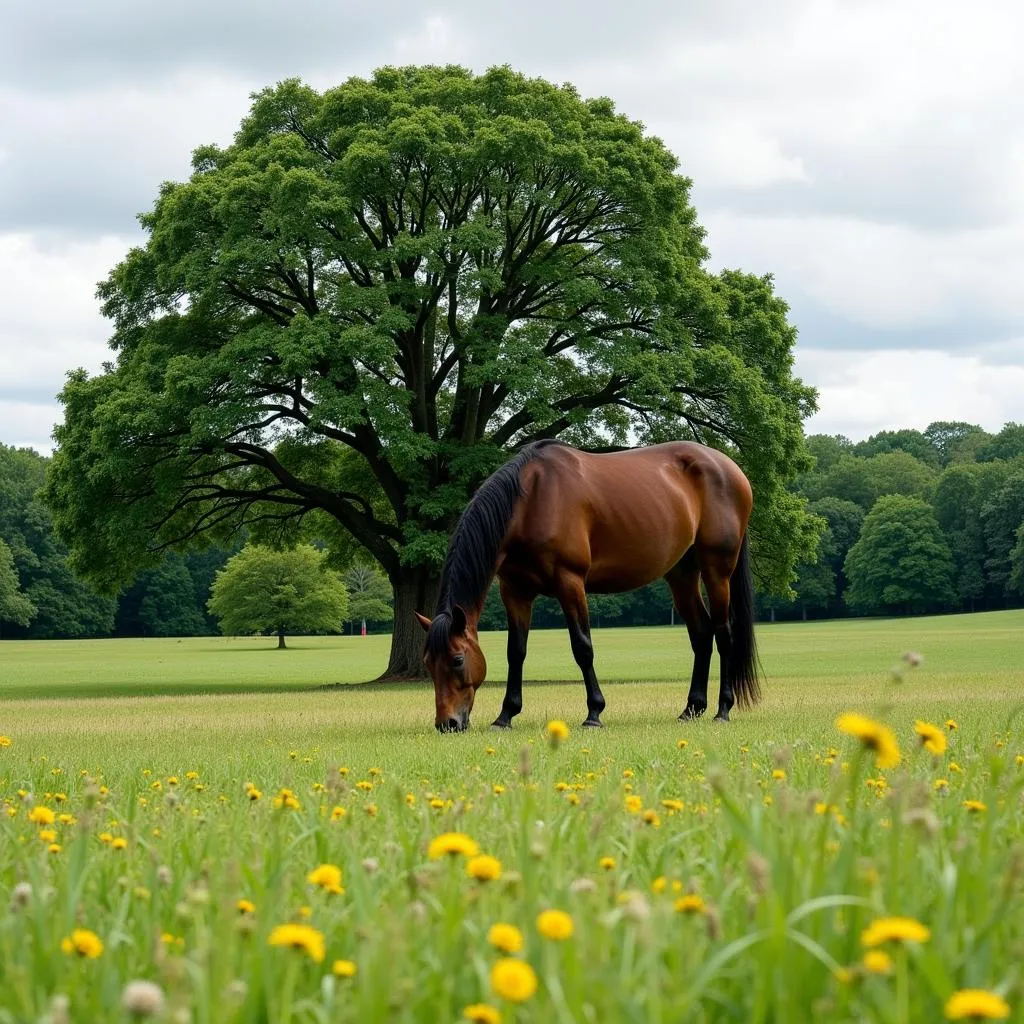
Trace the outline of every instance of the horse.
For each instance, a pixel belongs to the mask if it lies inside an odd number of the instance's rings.
[[[733,707],[748,708],[761,699],[753,621],[753,591],[747,532],[753,501],[750,482],[732,459],[717,450],[692,442],[681,441],[607,453],[587,453],[550,438],[526,445],[480,485],[459,520],[450,539],[433,619],[414,613],[426,634],[423,658],[435,688],[435,726],[441,733],[467,730],[476,692],[486,676],[486,661],[479,645],[477,626],[490,585],[497,574],[508,623],[506,693],[494,726],[507,729],[522,707],[522,677],[534,600],[541,595],[555,597],[565,613],[573,656],[583,675],[588,713],[583,726],[598,727],[606,703],[595,672],[586,593],[618,593],[636,589],[664,576],[687,630],[694,657],[690,689],[680,721],[699,717],[707,708],[710,665],[716,643],[720,659],[720,694],[716,720],[726,722]],[[709,605],[700,594],[702,580]]]

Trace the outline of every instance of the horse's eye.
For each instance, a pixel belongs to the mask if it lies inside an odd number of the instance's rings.
[[[461,654],[454,656],[452,664],[455,669],[460,669],[463,667],[465,660],[465,656]]]

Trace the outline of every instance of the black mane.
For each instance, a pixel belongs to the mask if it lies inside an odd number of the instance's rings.
[[[461,516],[452,534],[443,568],[437,606],[426,640],[427,650],[434,654],[442,654],[448,651],[452,621],[452,610],[457,604],[467,609],[478,607],[493,577],[500,548],[521,492],[519,475],[522,468],[545,448],[560,443],[552,439],[544,439],[524,446],[517,454],[498,469],[480,486]]]

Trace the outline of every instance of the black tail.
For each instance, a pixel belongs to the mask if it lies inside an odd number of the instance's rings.
[[[749,708],[761,699],[760,675],[754,628],[754,591],[747,536],[742,543],[737,564],[730,581],[730,614],[731,648],[728,664],[733,689],[739,708]]]

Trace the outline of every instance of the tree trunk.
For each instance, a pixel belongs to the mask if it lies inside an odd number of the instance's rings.
[[[278,634],[278,649],[286,649],[285,636],[283,629],[279,629]]]
[[[417,567],[404,569],[396,576],[391,577],[394,602],[394,620],[389,665],[380,680],[426,679],[427,675],[422,660],[424,634],[414,615],[416,611],[432,618],[435,608],[440,578],[432,571]]]

